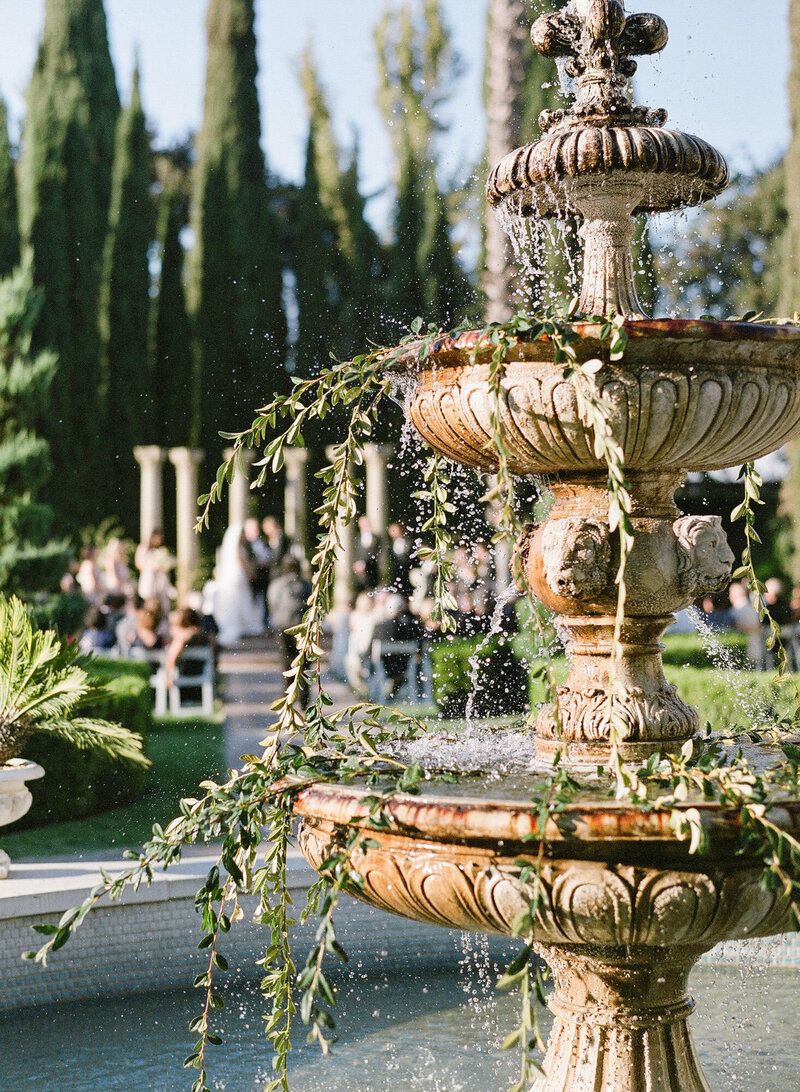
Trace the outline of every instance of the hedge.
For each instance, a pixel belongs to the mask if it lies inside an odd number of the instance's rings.
[[[16,830],[83,817],[128,803],[141,795],[146,783],[147,771],[118,763],[103,755],[78,749],[66,742],[40,734],[31,736],[24,747],[24,757],[44,766],[45,778],[27,783],[34,798],[30,811],[15,826]],[[147,739],[152,719],[152,695],[147,675],[148,665],[134,662],[97,660],[91,663],[90,674],[107,685],[106,693],[95,697],[85,708],[86,714],[117,722]]]
[[[746,650],[747,638],[744,633],[733,631],[720,631],[714,633],[710,642],[696,633],[676,634],[667,635],[663,640],[664,647],[663,658],[665,666],[670,665],[681,667],[716,667],[747,668]]]
[[[789,703],[787,688],[777,689],[774,680],[774,672],[759,672],[751,670],[729,670],[688,667],[678,667],[667,665],[664,670],[668,680],[678,686],[680,696],[700,713],[701,727],[709,723],[714,730],[726,730],[734,727],[747,728],[767,722],[787,710]]]
[[[53,629],[62,637],[75,635],[82,631],[88,606],[86,599],[78,592],[48,596],[41,600],[33,600],[26,605],[34,626],[39,629]]]
[[[459,638],[437,642],[431,645],[432,674],[434,698],[443,716],[449,720],[465,716],[470,695],[474,692],[472,714],[477,717],[488,717],[523,712],[528,706],[528,669],[514,648],[514,641],[503,635],[494,635],[489,637]]]

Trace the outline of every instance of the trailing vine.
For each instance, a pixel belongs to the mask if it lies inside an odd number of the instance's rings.
[[[308,607],[294,632],[297,653],[259,755],[244,756],[244,766],[221,785],[204,781],[199,798],[180,801],[180,814],[165,828],[155,825],[151,838],[120,875],[104,874],[80,906],[64,914],[58,924],[35,926],[47,939],[30,957],[43,964],[66,943],[101,899],[116,901],[180,860],[183,848],[199,842],[221,842],[219,856],[197,895],[208,962],[195,981],[204,1001],[191,1026],[198,1038],[185,1064],[197,1072],[192,1092],[207,1092],[207,1049],[221,1040],[214,1016],[225,1002],[215,980],[226,971],[225,936],[243,915],[240,900],[245,893],[259,896],[258,918],[268,930],[261,983],[272,1004],[265,1030],[273,1051],[274,1077],[267,1092],[289,1092],[288,1061],[297,1018],[308,1027],[308,1038],[327,1051],[334,1025],[335,998],[328,962],[347,958],[337,938],[334,917],[342,893],[362,885],[352,857],[373,844],[369,832],[388,827],[387,803],[395,792],[417,793],[434,775],[396,757],[386,744],[427,730],[416,718],[366,703],[334,711],[321,674],[322,622],[332,603],[334,565],[343,527],[356,516],[360,486],[355,473],[392,387],[392,369],[426,360],[444,334],[417,321],[401,345],[332,364],[259,410],[249,429],[226,436],[234,446],[205,498],[197,529],[203,528],[248,448],[262,450],[254,489],[281,467],[287,447],[302,444],[304,427],[338,409],[346,410],[349,424],[321,474],[324,486]],[[793,712],[761,734],[749,728],[746,735],[775,744],[776,761],[755,771],[733,732],[689,742],[678,755],[653,755],[641,769],[626,765],[615,746],[613,768],[616,796],[668,814],[677,837],[688,840],[690,852],[703,853],[708,840],[698,801],[717,801],[739,816],[743,850],[764,861],[764,883],[788,898],[800,926],[800,842],[770,817],[770,808],[783,798],[800,795],[800,751],[792,734],[800,722],[800,694],[755,573],[751,553],[761,481],[752,465],[742,469],[745,497],[732,518],[744,520],[747,545],[738,575],[749,579],[760,616],[769,626],[779,681],[793,692]],[[503,421],[506,366],[517,342],[549,339],[575,395],[579,416],[606,471],[610,526],[620,539],[614,645],[618,650],[624,618],[626,562],[633,542],[631,502],[622,449],[612,430],[613,408],[602,392],[603,359],[580,360],[574,306],[561,315],[538,318],[522,315],[478,332],[474,354],[488,354],[491,450],[497,473],[485,499],[498,505],[500,527],[495,538],[517,539],[523,531]],[[524,945],[498,984],[519,993],[521,1019],[502,1045],[520,1051],[520,1077],[514,1092],[523,1092],[535,1077],[542,1042],[538,1018],[545,999],[545,972],[534,959],[538,918],[548,910],[542,875],[549,822],[557,820],[582,786],[556,761],[552,774],[533,790],[530,807],[537,820],[530,852],[516,861],[529,901],[513,929]],[[302,788],[320,781],[345,781],[363,785],[367,817],[341,829],[300,912],[301,922],[316,914],[319,922],[313,947],[299,971],[288,942],[293,909],[287,885],[287,857],[292,833],[294,801]],[[452,504],[448,463],[436,454],[427,461],[417,498],[429,508],[421,530],[427,539],[418,556],[435,567],[434,617],[444,635],[454,632]],[[622,319],[591,319],[592,334],[612,363],[624,355],[626,336]],[[539,664],[553,701],[556,696],[552,666]],[[613,665],[609,695],[612,738],[616,740]],[[304,708],[299,699],[308,687],[315,699]]]

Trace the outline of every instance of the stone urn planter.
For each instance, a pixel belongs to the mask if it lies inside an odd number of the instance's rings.
[[[23,758],[12,758],[0,766],[0,827],[14,823],[29,811],[32,801],[32,795],[25,782],[41,778],[45,771],[40,765]],[[0,879],[7,878],[10,865],[10,857],[0,848]]]

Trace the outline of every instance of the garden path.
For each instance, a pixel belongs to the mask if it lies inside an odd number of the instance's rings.
[[[258,754],[262,749],[259,744],[274,716],[269,707],[280,695],[285,684],[282,674],[279,651],[276,640],[270,636],[245,639],[220,653],[219,663],[225,719],[226,762],[229,768],[239,768],[243,754]],[[354,699],[347,686],[328,676],[324,684],[337,705],[346,705]]]

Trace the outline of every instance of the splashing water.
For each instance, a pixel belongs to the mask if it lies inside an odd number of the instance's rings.
[[[715,668],[724,673],[725,687],[736,695],[736,703],[752,726],[761,723],[770,716],[771,711],[765,698],[756,696],[748,684],[748,672],[743,672],[734,651],[722,644],[715,632],[705,619],[701,611],[695,607],[689,607],[687,613],[701,640],[704,649]]]

